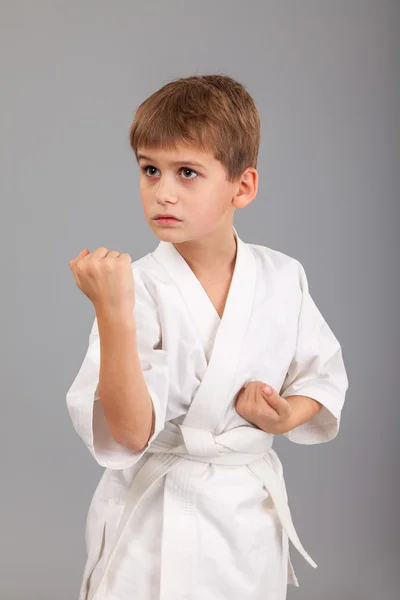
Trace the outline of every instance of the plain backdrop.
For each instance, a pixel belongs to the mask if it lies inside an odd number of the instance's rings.
[[[84,530],[90,499],[103,472],[73,429],[64,398],[84,358],[95,309],[77,287],[67,263],[84,247],[93,250],[100,246],[130,253],[134,260],[153,250],[159,242],[144,222],[139,193],[139,173],[127,136],[137,105],[169,80],[194,74],[226,73],[242,82],[255,99],[262,121],[258,196],[248,208],[236,212],[234,223],[243,241],[269,246],[299,259],[305,267],[314,299],[341,344],[350,382],[339,434],[331,443],[301,447],[277,435],[275,446],[284,466],[293,519],[303,543],[319,566],[314,571],[291,546],[300,588],[288,587],[288,600],[393,600],[398,597],[399,543],[399,292],[398,243],[399,209],[399,2],[386,0],[245,1],[11,1],[1,2],[1,109],[0,113],[1,175],[1,458],[0,599],[5,600],[71,600],[77,597],[85,559]]]

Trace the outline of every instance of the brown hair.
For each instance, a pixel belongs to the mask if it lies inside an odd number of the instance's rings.
[[[212,151],[215,158],[224,165],[227,175],[227,180],[231,182],[239,178],[245,169],[249,167],[256,168],[260,141],[260,117],[254,101],[243,85],[226,75],[211,74],[177,79],[168,83],[148,97],[137,109],[130,130],[130,144],[137,158],[138,147],[172,149],[179,142],[197,147],[205,151]]]

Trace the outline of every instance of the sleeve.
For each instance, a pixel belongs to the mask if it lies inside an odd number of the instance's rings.
[[[97,321],[95,317],[89,337],[87,352],[77,375],[66,395],[67,407],[75,429],[95,459],[101,466],[112,469],[123,469],[134,465],[143,455],[165,425],[169,384],[168,353],[160,347],[161,331],[156,304],[140,278],[135,275],[135,312],[138,352],[143,373],[152,401],[153,413],[155,417],[154,431],[146,447],[137,453],[119,444],[111,435],[99,397],[100,341]]]
[[[311,397],[320,402],[322,407],[316,415],[306,422],[283,434],[290,441],[301,444],[315,444],[329,441],[336,437],[339,430],[342,410],[348,385],[348,380],[342,354],[341,346],[310,295],[306,274],[302,265],[297,261],[300,271],[301,305],[299,314],[296,349],[281,389],[280,395],[285,398],[291,395],[302,395]]]

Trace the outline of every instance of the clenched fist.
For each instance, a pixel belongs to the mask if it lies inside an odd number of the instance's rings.
[[[260,381],[251,381],[244,387],[240,391],[237,397],[235,407],[239,415],[250,422],[254,424],[267,433],[280,434],[286,431],[291,414],[291,405],[287,400],[281,397],[272,387],[267,385]],[[264,391],[269,389],[270,391]]]
[[[94,304],[96,311],[101,311],[133,313],[135,301],[134,281],[131,263],[131,256],[127,253],[120,253],[116,251],[109,252],[107,248],[101,247],[92,252],[84,248],[76,258],[70,261],[69,265],[78,286],[81,290]]]

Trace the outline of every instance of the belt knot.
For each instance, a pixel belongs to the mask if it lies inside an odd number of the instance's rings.
[[[215,457],[219,455],[218,447],[214,436],[210,430],[205,430],[197,428],[194,428],[183,425],[179,425],[187,452],[191,455],[203,457]]]

